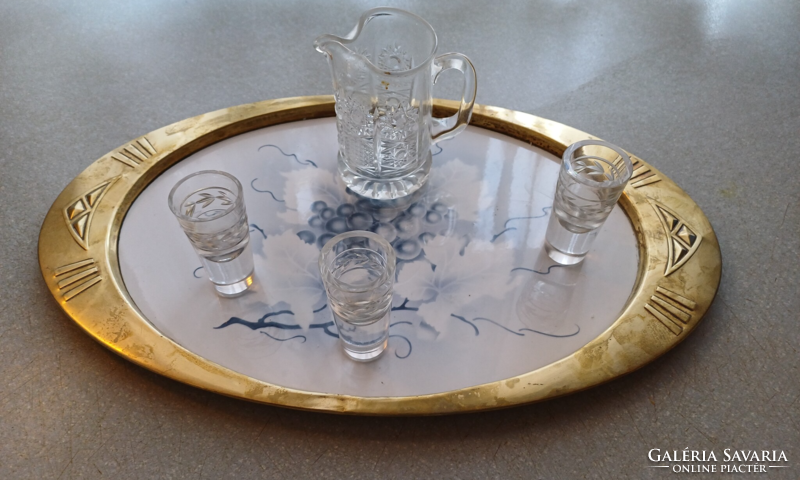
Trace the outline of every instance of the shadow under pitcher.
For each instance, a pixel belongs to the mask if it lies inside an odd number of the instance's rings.
[[[313,43],[317,50],[327,55],[333,78],[339,147],[338,168],[344,183],[357,195],[376,200],[391,200],[407,196],[421,188],[427,181],[431,166],[430,145],[453,137],[465,129],[471,117],[475,99],[477,83],[474,67],[467,57],[456,52],[435,56],[438,39],[431,25],[416,15],[395,8],[377,8],[365,12],[354,29],[345,37],[322,35]],[[432,118],[432,88],[440,73],[449,69],[459,70],[464,76],[464,87],[458,113],[446,118]]]

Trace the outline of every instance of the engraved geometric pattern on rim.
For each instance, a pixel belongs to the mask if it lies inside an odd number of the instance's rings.
[[[702,240],[702,235],[696,233],[696,229],[690,227],[674,212],[665,206],[654,201],[652,201],[654,207],[663,226],[666,231],[668,239],[668,255],[666,269],[664,275],[665,277],[676,271],[688,261],[697,250]]]
[[[630,185],[634,188],[639,188],[643,186],[650,185],[658,182],[662,179],[651,170],[649,166],[646,165],[633,155],[630,156],[634,170],[630,180]],[[622,164],[621,159],[618,159],[614,164],[621,168]]]
[[[54,270],[53,274],[55,278],[64,277],[57,284],[59,290],[67,289],[62,295],[63,301],[68,301],[103,280],[93,258],[86,259],[59,267]]]
[[[94,216],[95,208],[108,190],[111,185],[121,177],[117,176],[108,180],[93,188],[86,193],[68,203],[62,210],[63,216],[66,222],[69,232],[76,241],[84,250],[88,250],[88,240],[89,230]]]
[[[144,136],[139,139],[130,143],[116,152],[115,154],[111,155],[111,158],[120,162],[132,168],[136,167],[142,162],[155,155],[157,152],[152,143]]]
[[[679,335],[683,330],[681,323],[686,324],[690,321],[692,317],[691,313],[696,307],[696,302],[663,287],[657,286],[656,291],[645,306],[645,309],[655,317],[675,335]]]

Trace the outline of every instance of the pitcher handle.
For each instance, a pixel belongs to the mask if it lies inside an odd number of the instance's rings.
[[[448,53],[435,57],[433,64],[433,83],[435,84],[440,74],[446,70],[453,69],[459,70],[464,76],[464,87],[458,112],[450,117],[442,118],[432,118],[432,144],[452,138],[465,129],[471,118],[476,96],[477,80],[474,66],[467,57],[459,53]]]

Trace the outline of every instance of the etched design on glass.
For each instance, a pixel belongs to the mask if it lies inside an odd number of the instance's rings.
[[[132,142],[121,149],[111,156],[111,158],[133,168],[137,167],[142,162],[156,155],[157,151],[151,142],[146,137],[142,137],[139,139]]]
[[[238,258],[244,251],[248,244],[246,240],[250,229],[246,221],[235,222],[227,228],[211,233],[200,231],[183,230],[196,249],[209,252],[217,252],[239,246],[236,250],[223,254],[206,257],[218,261],[230,261]],[[231,209],[237,197],[235,193],[226,188],[213,186],[199,190],[186,197],[180,204],[185,216],[201,220],[211,220],[226,215]]]
[[[623,175],[617,172],[622,172],[624,167],[615,164],[622,161],[622,157],[618,157],[617,161],[613,162],[615,171],[606,171],[607,167],[604,167],[600,160],[588,156],[584,156],[576,159],[573,163],[573,168],[575,172],[588,179],[598,182],[612,181],[616,178]],[[602,163],[607,163],[604,159]]]
[[[632,156],[631,159],[634,169],[633,173],[630,180],[630,185],[634,188],[639,188],[643,186],[650,185],[658,182],[662,179],[656,174],[649,167],[645,165],[638,159]]]
[[[687,324],[691,320],[692,316],[691,312],[696,308],[696,302],[691,300],[665,288],[658,286],[654,295],[650,297],[650,301],[645,305],[645,309],[650,313],[674,334],[679,335],[683,330],[683,324]]]
[[[68,230],[77,243],[85,250],[88,250],[88,236],[96,205],[98,204],[113,183],[121,177],[117,176],[102,183],[96,186],[86,193],[68,203],[62,210],[63,216],[66,222]]]
[[[354,51],[357,55],[360,55],[369,60],[371,60],[371,54],[367,48],[363,48],[359,49],[355,48]]]
[[[412,57],[407,53],[403,47],[396,43],[394,44],[383,48],[377,60],[377,64],[378,68],[388,71],[402,71],[412,69]],[[364,55],[368,58],[370,56]]]
[[[57,282],[58,290],[64,290],[62,297],[64,301],[68,301],[103,280],[93,258],[89,258],[77,262],[65,265],[54,270],[54,278],[64,277]]]
[[[234,195],[229,190],[219,187],[209,187],[194,193],[184,201],[183,206],[185,210],[184,214],[189,217],[198,218],[206,218],[210,219],[225,213],[228,209],[216,208],[232,205],[233,201],[227,195]],[[219,199],[219,205],[215,202]],[[215,208],[207,208],[213,205]]]
[[[336,93],[336,109],[340,151],[340,155],[348,160],[350,167],[368,176],[389,178],[403,175],[417,168],[418,152],[428,152],[430,145],[430,141],[427,135],[420,135],[420,109],[410,103],[405,95],[397,92],[379,95],[377,103],[373,104],[371,96],[352,92],[342,94]]]
[[[665,271],[664,276],[668,276],[677,270],[685,264],[697,250],[702,240],[702,236],[694,229],[690,227],[674,212],[663,205],[653,202],[654,207],[667,234],[668,253],[667,264]]]

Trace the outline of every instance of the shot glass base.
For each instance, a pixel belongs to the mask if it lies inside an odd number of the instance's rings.
[[[219,295],[227,298],[236,297],[245,293],[253,282],[253,273],[252,273],[241,281],[230,284],[212,284]]]
[[[573,265],[581,263],[586,256],[586,253],[582,254],[570,254],[559,250],[554,247],[547,241],[545,243],[545,250],[549,257],[556,262],[562,265]]]
[[[388,337],[385,340],[370,350],[353,350],[351,346],[342,342],[344,353],[352,360],[359,362],[369,362],[378,359],[384,352],[388,344]]]

